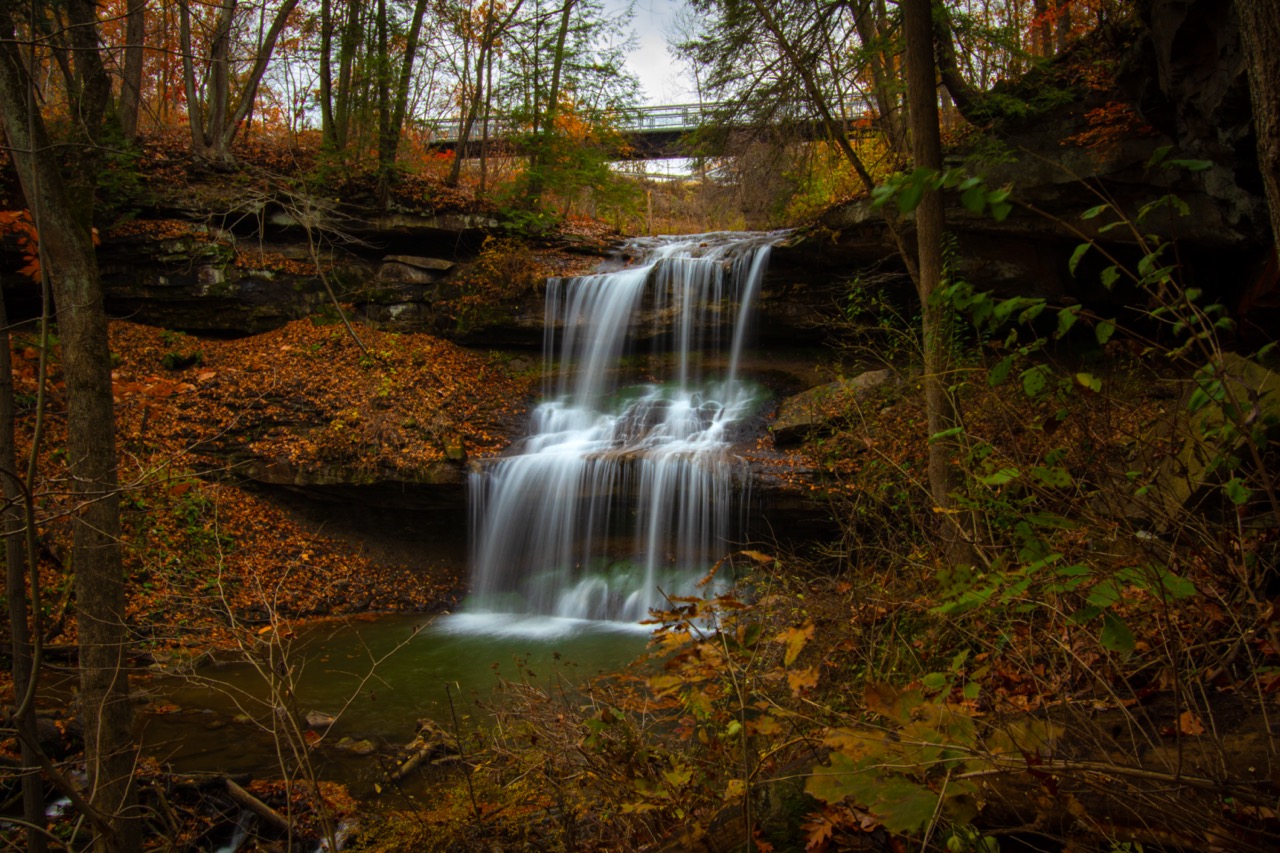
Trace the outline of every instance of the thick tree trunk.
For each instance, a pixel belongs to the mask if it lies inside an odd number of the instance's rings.
[[[1248,65],[1259,164],[1263,175],[1265,192],[1269,208],[1274,246],[1280,258],[1280,7],[1272,0],[1236,0]]]
[[[928,462],[930,491],[936,509],[943,518],[944,537],[952,560],[963,560],[969,553],[954,516],[952,495],[960,485],[958,471],[952,459],[958,448],[953,440],[933,438],[956,425],[958,419],[947,386],[950,380],[949,311],[935,299],[943,274],[942,242],[945,223],[941,193],[928,189],[915,212],[918,269],[917,286],[921,304],[924,372],[923,379],[930,439]],[[902,7],[912,152],[916,167],[941,172],[942,160],[930,0],[903,0]]]
[[[80,697],[91,805],[109,821],[112,831],[97,834],[95,848],[102,851],[132,851],[141,849],[133,772],[136,762],[132,709],[124,663],[128,643],[124,615],[124,586],[119,545],[119,504],[114,437],[114,415],[105,317],[94,249],[82,209],[91,207],[86,198],[78,203],[65,182],[40,114],[29,97],[31,86],[7,9],[0,12],[0,113],[22,190],[38,222],[44,271],[53,284],[67,393],[68,466],[75,505],[73,556],[79,637]],[[96,22],[80,37],[96,46]],[[98,108],[90,103],[79,110],[81,116],[91,116]],[[87,80],[86,92],[101,84]],[[95,127],[82,129],[93,140]],[[92,60],[83,69],[93,72]],[[80,10],[71,9],[72,21]]]
[[[957,109],[966,120],[974,124],[981,125],[989,121],[984,93],[970,85],[964,78],[959,68],[949,14],[943,0],[933,0],[932,4],[937,24],[935,29],[937,74],[948,91]]]

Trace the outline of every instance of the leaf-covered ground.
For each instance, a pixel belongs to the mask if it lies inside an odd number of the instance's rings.
[[[459,481],[465,461],[499,452],[519,425],[534,377],[513,375],[500,358],[481,355],[435,338],[358,329],[364,352],[339,324],[319,325],[307,319],[263,335],[236,340],[202,339],[120,321],[110,328],[124,527],[124,558],[129,587],[128,616],[142,649],[198,651],[231,643],[234,628],[263,623],[274,614],[289,618],[373,611],[418,610],[448,605],[460,587],[456,565],[428,571],[366,556],[358,544],[331,535],[289,513],[267,496],[240,488],[249,472],[289,482]],[[70,645],[76,638],[65,512],[64,389],[55,350],[47,386],[49,411],[41,447],[42,480],[38,483],[46,634],[55,645]],[[18,337],[14,347],[16,389],[29,442],[36,393],[39,353],[31,337]]]

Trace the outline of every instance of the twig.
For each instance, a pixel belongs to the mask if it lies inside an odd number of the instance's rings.
[[[480,810],[479,810],[469,769],[467,763],[454,702],[452,696],[450,683],[446,682],[445,686],[454,728],[454,735],[465,779],[474,816],[477,821],[481,820]]]

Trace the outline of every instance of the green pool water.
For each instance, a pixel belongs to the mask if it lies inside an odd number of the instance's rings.
[[[337,720],[310,756],[323,777],[349,784],[359,796],[385,777],[395,747],[412,739],[419,718],[431,718],[445,728],[485,725],[499,680],[528,680],[553,690],[562,701],[577,701],[576,685],[595,675],[616,671],[642,653],[649,635],[644,626],[503,615],[460,615],[436,617],[392,616],[316,626],[297,636],[286,659],[274,665],[277,681],[287,669],[298,711],[336,715]],[[190,676],[157,678],[152,682],[151,712],[141,715],[144,750],[177,772],[250,773],[258,777],[281,776],[281,754],[273,734],[267,675],[248,663],[207,664]],[[335,747],[342,738],[372,741],[378,751],[363,757]]]

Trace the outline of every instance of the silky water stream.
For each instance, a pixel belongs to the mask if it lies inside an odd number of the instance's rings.
[[[471,700],[492,690],[498,676],[570,682],[619,667],[643,650],[648,629],[640,623],[670,595],[688,595],[716,561],[734,548],[742,532],[750,493],[750,471],[733,449],[766,395],[739,373],[754,300],[777,234],[723,234],[635,239],[611,271],[547,282],[544,400],[533,410],[529,432],[506,456],[479,464],[470,479],[472,593],[459,613],[439,618],[391,617],[312,629],[298,641],[293,691],[301,708],[341,714],[326,742],[349,737],[386,745],[406,742],[420,716],[451,724],[452,714],[474,712]],[[145,738],[151,751],[180,770],[269,770],[262,759],[276,752],[268,734],[248,719],[265,692],[264,679],[245,663],[204,669],[190,685],[162,690],[183,712],[149,717]],[[378,772],[369,761],[330,753],[325,774],[354,784],[358,794]],[[373,679],[361,677],[379,660]]]

